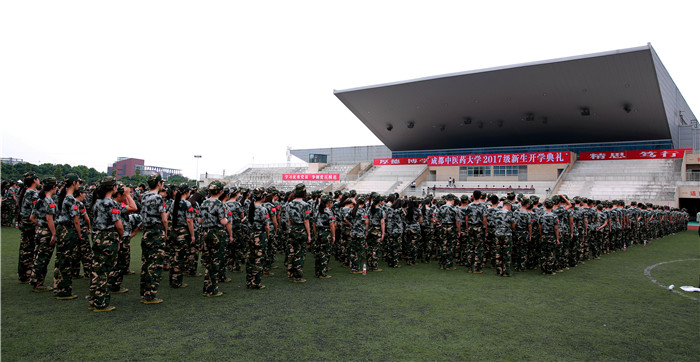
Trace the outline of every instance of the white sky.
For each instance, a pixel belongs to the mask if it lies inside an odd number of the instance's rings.
[[[700,87],[698,65],[700,46],[697,18],[700,1],[577,1],[487,1],[336,1],[89,1],[4,1],[0,7],[0,118],[2,122],[2,157],[17,157],[29,162],[83,164],[103,171],[120,156],[143,158],[147,164],[182,169],[185,177],[195,177],[195,154],[201,154],[199,173],[230,174],[250,163],[285,163],[286,147],[305,148],[382,144],[333,94],[333,90],[351,88],[469,70],[642,46],[650,41],[692,109],[700,113]]]

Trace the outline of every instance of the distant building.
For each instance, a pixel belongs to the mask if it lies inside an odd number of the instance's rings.
[[[126,176],[134,176],[138,168],[141,175],[149,175],[159,173],[166,179],[171,176],[176,175],[181,175],[181,170],[163,167],[145,165],[145,161],[141,159],[123,157],[119,157],[116,162],[114,162],[112,166],[108,167],[107,173],[111,175],[113,171],[116,171],[116,177],[119,178]]]
[[[4,163],[8,164],[13,165],[24,163],[23,159],[11,158],[2,158],[0,163]]]

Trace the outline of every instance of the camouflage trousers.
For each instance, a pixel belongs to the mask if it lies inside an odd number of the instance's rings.
[[[430,257],[435,260],[439,261],[441,252],[441,241],[444,235],[443,228],[440,224],[433,229],[433,237],[431,242]]]
[[[598,231],[594,229],[595,230],[589,231],[588,243],[590,252],[590,259],[595,259],[600,257],[602,250],[602,242],[601,244],[602,236],[602,231]]]
[[[527,248],[527,256],[526,265],[527,269],[533,270],[539,268],[540,268],[540,263],[541,255],[540,257],[541,245],[541,240],[539,232],[534,232],[530,241]],[[535,230],[534,224],[532,229]]]
[[[240,271],[242,262],[246,262],[243,256],[243,252],[246,248],[249,236],[247,231],[245,231],[239,222],[238,224],[232,224],[232,231],[234,239],[233,243],[229,243],[227,249],[226,260],[227,270],[232,271]]]
[[[164,262],[166,258],[165,249],[165,234],[163,230],[153,229],[145,230],[141,241],[142,257],[142,265],[140,279],[140,294],[143,299],[151,299],[156,298]]]
[[[217,255],[220,264],[219,267],[217,277],[218,282],[225,282],[227,278],[226,273],[227,272],[226,265],[226,253],[231,243],[228,233],[224,231],[219,247],[219,251]]]
[[[381,244],[381,230],[379,226],[371,226],[369,230],[368,234],[366,238],[367,248],[366,252],[367,260],[367,266],[369,270],[373,270],[378,269],[379,255]]]
[[[203,236],[203,230],[201,228],[195,231],[195,240],[193,241],[190,240],[186,245],[186,249],[185,264],[184,268],[186,273],[190,275],[196,275],[199,261],[199,256],[201,248]]]
[[[546,274],[554,274],[556,265],[555,258],[555,250],[557,245],[556,238],[555,234],[543,234],[541,238],[540,243],[541,248],[540,255],[541,256],[540,263],[542,272]]]
[[[90,243],[90,232],[86,226],[81,226],[81,232],[82,238],[77,241],[74,251],[74,257],[73,259],[72,274],[74,278],[80,275],[81,262],[82,262],[84,274],[88,278],[92,277],[93,256],[93,252]]]
[[[490,261],[491,267],[495,267],[495,238],[494,231],[491,227],[484,231],[485,235],[483,246],[483,251],[482,264],[484,267],[488,266]]]
[[[336,239],[337,254],[336,256],[338,261],[342,263],[344,266],[349,267],[348,247],[351,240],[350,227],[344,226],[340,228],[339,236],[341,237]],[[289,239],[291,243],[291,235]]]
[[[2,202],[2,206],[1,225],[4,226],[14,226],[15,206],[16,204],[12,198],[9,198]]]
[[[328,264],[332,240],[331,232],[329,227],[319,227],[317,230],[316,241],[314,246],[315,262],[315,277],[327,276],[328,268]]]
[[[36,225],[28,219],[21,219],[19,226],[21,234],[21,238],[19,252],[18,275],[20,282],[28,282],[31,277],[32,268],[34,263],[36,244]]]
[[[412,265],[416,264],[417,260],[418,245],[420,241],[421,235],[420,230],[416,230],[408,229],[405,234],[404,238],[404,242],[403,253],[404,259],[408,265]]]
[[[264,252],[267,246],[267,233],[263,230],[256,230],[247,238],[248,244],[248,252],[246,264],[246,287],[254,289],[260,288],[262,274],[264,270]]]
[[[465,226],[463,229],[464,231],[457,240],[457,244],[455,248],[455,253],[456,263],[462,266],[469,267],[469,257],[471,246],[469,239],[469,234]]]
[[[483,240],[484,236],[483,231],[483,227],[480,225],[469,225],[469,236],[468,240],[471,245],[469,252],[469,256],[467,262],[467,266],[471,268],[472,271],[477,272],[481,271],[483,263],[484,248],[484,244]]]
[[[277,240],[277,235],[271,231],[268,236],[267,239],[263,254],[263,270],[265,273],[269,273],[273,264],[274,264],[276,252]]]
[[[502,276],[507,276],[511,275],[511,262],[513,243],[510,235],[495,235],[495,243],[494,256],[497,275]]]
[[[182,286],[183,282],[186,255],[188,247],[191,242],[192,237],[187,227],[180,227],[173,230],[173,236],[172,238],[173,242],[170,249],[171,251],[171,261],[169,279],[169,283],[171,287],[178,288]]]
[[[130,246],[130,235],[122,235],[121,241],[118,246],[117,253],[116,264],[110,274],[110,287],[112,292],[119,291],[124,277],[128,272],[130,264],[130,255],[131,251]]]
[[[89,302],[94,308],[101,309],[106,308],[110,302],[110,274],[116,265],[119,241],[118,233],[114,230],[104,230],[106,231],[96,230],[93,241],[93,253],[94,257],[92,277],[90,283],[90,297]]]
[[[441,240],[441,249],[440,254],[439,267],[444,269],[449,268],[454,268],[454,250],[455,244],[457,237],[456,227],[452,225],[443,225],[443,236]]]
[[[517,230],[513,232],[512,241],[513,246],[512,253],[512,266],[515,271],[524,271],[527,269],[528,259],[528,248],[529,232],[526,230]]]
[[[56,228],[57,237],[56,242],[56,258],[54,270],[54,278],[53,282],[54,294],[59,297],[66,297],[72,295],[72,270],[74,254],[74,250],[77,243],[78,236],[77,232],[73,226],[67,227],[59,224]]]
[[[397,267],[399,264],[399,257],[401,241],[401,233],[392,233],[388,235],[386,242],[386,261],[389,267]]]
[[[219,271],[222,267],[222,262],[221,247],[222,243],[226,243],[226,233],[224,229],[220,228],[208,228],[203,230],[202,264],[205,270],[203,289],[203,294],[214,295],[218,293],[218,279]]]
[[[569,238],[568,251],[569,251],[567,259],[569,267],[574,267],[578,264],[579,260],[578,253],[579,255],[579,236],[575,230],[574,233],[573,238],[570,234]]]
[[[588,237],[588,233],[583,229],[579,229],[578,235],[576,239],[577,245],[576,243],[577,257],[577,262],[585,261],[588,257],[588,245],[587,241]]]
[[[287,264],[287,274],[288,278],[295,278],[299,279],[303,278],[303,266],[305,257],[306,245],[308,241],[308,237],[304,224],[292,226],[289,235],[289,240],[287,246],[286,260]]]
[[[557,271],[560,271],[567,267],[569,251],[570,233],[567,229],[562,231],[560,228],[560,243],[556,244],[555,253],[555,267]]]
[[[429,263],[431,258],[432,251],[434,240],[434,229],[429,227],[422,227],[421,230],[421,238],[419,242],[417,253],[417,257],[419,261]]]
[[[360,271],[362,268],[362,264],[364,260],[365,246],[366,242],[366,238],[364,234],[353,234],[351,240],[348,252],[350,263],[350,267],[352,271]]]
[[[30,282],[33,287],[40,286],[44,284],[45,277],[47,273],[48,265],[52,257],[55,246],[50,244],[51,234],[48,228],[39,226],[36,233],[37,241],[35,248],[35,254],[34,263],[31,270],[31,278]]]

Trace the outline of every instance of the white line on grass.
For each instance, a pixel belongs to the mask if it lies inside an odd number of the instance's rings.
[[[644,273],[652,282],[665,289],[668,289],[668,286],[662,284],[655,279],[651,275],[651,270],[660,265],[677,262],[692,261],[700,260],[700,259],[695,258],[691,259],[686,259],[670,261],[662,262],[649,266],[645,268]],[[683,296],[696,301],[700,302],[700,299],[695,298],[676,290],[672,290],[672,292]]]

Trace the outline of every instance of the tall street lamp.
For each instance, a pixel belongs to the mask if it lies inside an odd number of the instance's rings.
[[[196,174],[196,178],[195,178],[197,185],[198,188],[199,186],[199,173],[198,169],[199,165],[199,159],[203,158],[202,157],[201,155],[194,155],[194,159],[195,157],[197,159]]]

